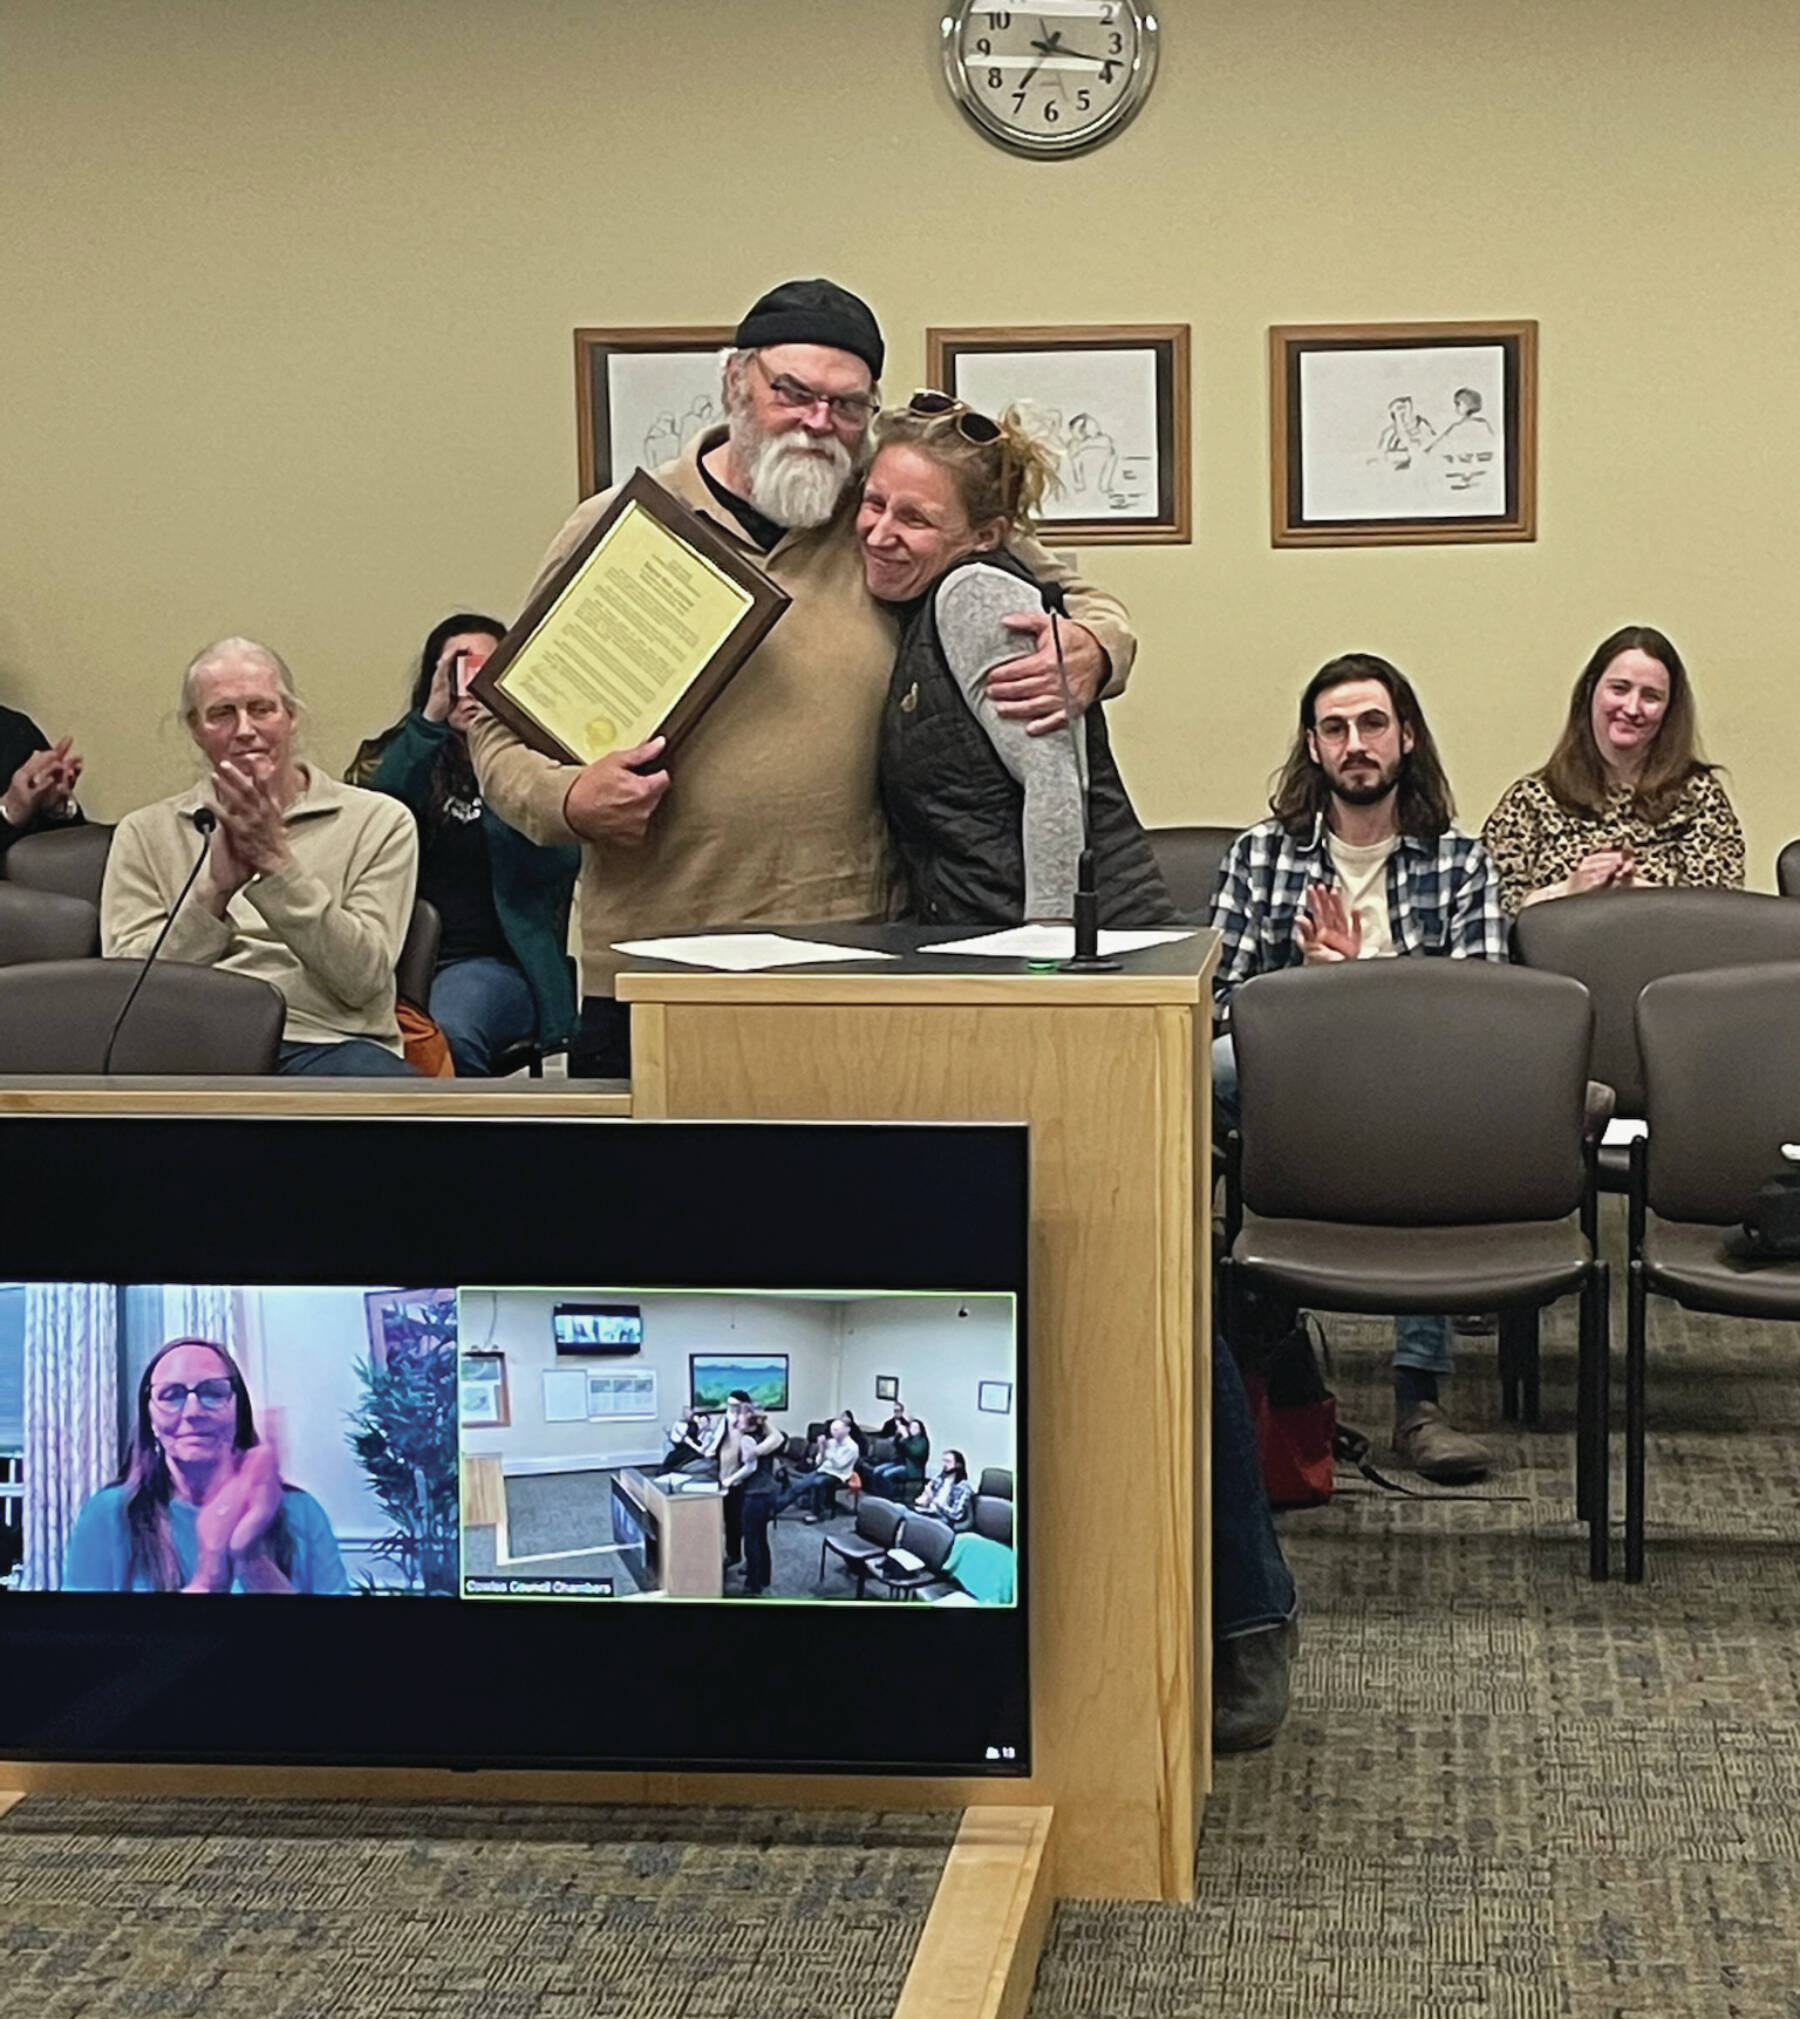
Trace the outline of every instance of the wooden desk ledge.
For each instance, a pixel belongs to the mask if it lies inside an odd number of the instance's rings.
[[[1022,2019],[1031,1995],[1053,1903],[1052,1864],[1049,1853],[1054,1816],[1052,1808],[967,1808],[938,1887],[893,2019]]]
[[[632,1111],[629,1085],[621,1081],[433,1079],[334,1079],[326,1077],[168,1076],[0,1076],[0,1114],[131,1115],[420,1116],[628,1117]]]

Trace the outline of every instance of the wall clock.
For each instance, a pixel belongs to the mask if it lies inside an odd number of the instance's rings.
[[[943,63],[950,91],[971,121],[993,142],[1026,156],[1063,156],[1082,152],[1114,137],[1140,109],[1154,81],[1160,34],[1158,19],[1146,0],[1041,0],[1037,8],[1007,9],[958,0],[940,21]]]

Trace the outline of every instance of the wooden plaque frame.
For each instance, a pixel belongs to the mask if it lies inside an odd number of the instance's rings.
[[[672,538],[747,591],[752,603],[720,649],[683,688],[657,727],[672,754],[789,606],[790,596],[709,524],[641,470],[633,473],[569,556],[542,585],[470,684],[470,691],[532,747],[566,763],[585,764],[607,752],[576,752],[499,685],[501,680],[531,642],[546,615],[587,566],[615,523],[633,505],[658,521]]]

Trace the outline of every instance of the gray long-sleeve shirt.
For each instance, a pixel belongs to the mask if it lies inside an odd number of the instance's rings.
[[[1077,719],[1073,732],[1032,736],[1023,724],[1000,716],[987,693],[988,671],[1033,649],[1031,634],[1006,629],[1005,616],[1041,610],[1039,591],[1029,582],[999,568],[978,563],[954,571],[935,592],[934,616],[945,657],[966,701],[1011,775],[1024,789],[1022,844],[1026,874],[1023,917],[1028,921],[1071,917],[1082,836],[1082,787],[1086,764],[1085,720]]]

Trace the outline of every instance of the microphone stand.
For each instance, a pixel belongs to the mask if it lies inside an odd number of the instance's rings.
[[[194,884],[207,857],[207,840],[217,825],[217,816],[212,808],[203,806],[188,817],[202,840],[202,847],[142,967],[112,1025],[104,1051],[100,1071],[103,1076],[110,1073],[114,1051],[127,1018],[172,928],[176,916]]]
[[[1063,973],[1095,973],[1118,972],[1121,964],[1115,959],[1101,956],[1098,949],[1098,899],[1091,831],[1090,782],[1080,718],[1073,705],[1060,634],[1059,611],[1062,606],[1061,591],[1053,583],[1042,590],[1046,608],[1049,613],[1066,728],[1075,757],[1082,824],[1082,846],[1078,856],[1076,887],[1073,900],[1074,951],[1072,957],[1057,964]]]

